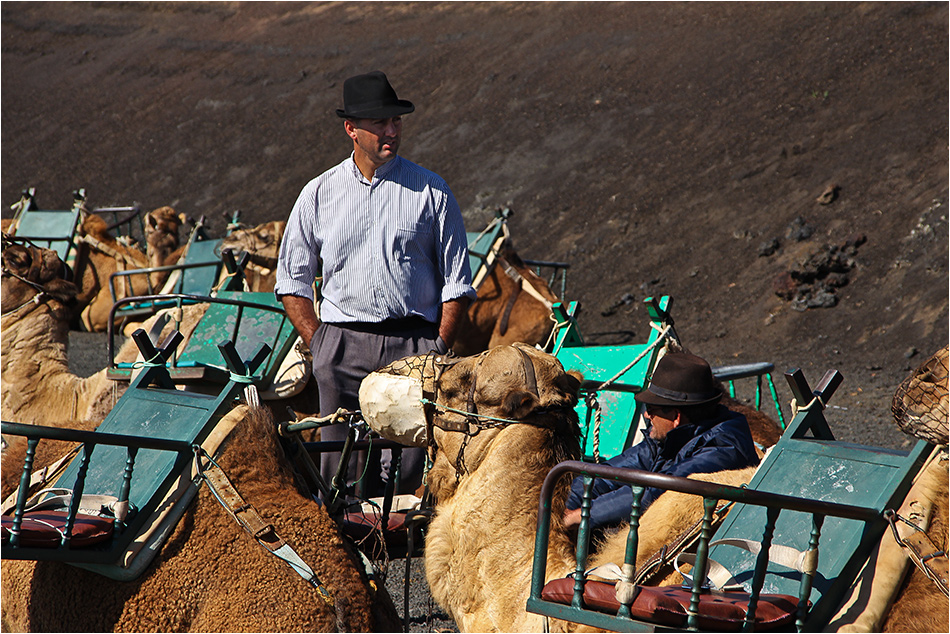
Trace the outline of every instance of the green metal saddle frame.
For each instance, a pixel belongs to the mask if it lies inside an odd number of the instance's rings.
[[[155,296],[166,302],[182,301],[189,304],[208,303],[209,307],[198,323],[183,350],[169,359],[167,370],[172,381],[178,384],[203,383],[227,383],[231,372],[218,351],[216,342],[229,341],[242,358],[252,355],[262,343],[267,344],[270,351],[253,376],[257,384],[263,388],[272,384],[284,359],[291,350],[298,338],[297,332],[284,312],[282,304],[272,292],[219,291],[216,296],[176,295]],[[135,364],[114,362],[114,319],[110,318],[108,336],[110,365],[107,369],[107,377],[114,380],[128,380],[133,372]],[[146,298],[132,297],[118,301],[112,310],[119,311],[124,302],[138,302]]]
[[[3,422],[3,432],[28,437],[28,449],[14,513],[14,527],[22,519],[29,490],[33,457],[37,445],[43,438],[82,442],[82,448],[53,486],[70,489],[73,495],[69,513],[70,520],[58,548],[21,547],[14,536],[2,545],[2,558],[61,561],[82,566],[116,579],[130,580],[143,571],[155,549],[145,548],[129,569],[123,568],[116,563],[184,472],[189,474],[195,447],[205,440],[246,385],[245,376],[251,375],[270,351],[264,344],[252,359],[243,362],[230,341],[221,342],[218,347],[232,374],[230,380],[213,395],[177,390],[165,365],[182,339],[177,330],[157,350],[141,328],[132,335],[143,355],[155,360],[138,375],[97,430],[89,432]],[[122,521],[116,519],[113,537],[105,544],[79,548],[70,548],[70,527],[76,516],[80,499],[85,494],[115,496],[120,503],[127,501],[135,511]],[[193,487],[175,506],[179,518],[198,488]]]
[[[582,396],[576,408],[581,425],[582,452],[586,459],[593,460],[596,453],[605,458],[616,456],[634,443],[640,411],[634,397],[648,384],[663,342],[659,341],[662,330],[673,323],[668,311],[672,301],[668,295],[658,298],[647,298],[645,302],[651,322],[650,333],[645,344],[603,346],[585,345],[576,321],[578,302],[571,302],[566,308],[561,302],[553,305],[554,316],[560,326],[554,341],[553,353],[567,370],[578,370],[584,377],[581,387]],[[596,418],[599,413],[603,418],[598,431]]]
[[[553,310],[557,330],[550,350],[567,370],[578,370],[585,377],[581,387],[582,398],[576,409],[581,423],[584,460],[593,460],[596,452],[605,460],[617,455],[637,442],[642,412],[634,397],[648,384],[659,357],[663,337],[677,338],[670,310],[672,298],[668,296],[644,299],[650,321],[650,333],[645,344],[609,345],[586,345],[577,323],[578,302],[554,303]],[[774,364],[763,362],[713,368],[713,376],[727,384],[730,396],[736,397],[735,382],[743,379],[756,378],[754,403],[757,410],[761,407],[764,378],[767,383],[780,425],[784,430],[785,420],[771,376]],[[595,417],[599,414],[602,419],[599,432],[599,453],[595,451]]]
[[[497,215],[482,232],[467,232],[470,267],[474,287],[478,288],[481,282],[488,273],[494,264],[502,245],[507,237],[506,222],[511,210],[500,210]]]
[[[151,291],[147,299],[141,298],[133,302],[123,302],[115,314],[121,319],[139,319],[153,314],[159,310],[181,304],[181,300],[155,298],[154,294],[168,295],[173,294],[207,296],[213,293],[223,269],[227,270],[228,276],[221,286],[222,290],[241,290],[244,284],[243,269],[249,255],[243,252],[237,261],[229,249],[221,250],[222,240],[210,238],[204,229],[203,217],[196,225],[189,237],[185,254],[180,264],[118,271],[110,276],[109,287],[113,302],[117,302],[116,282],[132,276],[145,276],[157,272],[168,272],[170,277],[163,288]]]
[[[584,600],[586,583],[602,583],[585,579],[589,547],[590,483],[594,476],[630,483],[635,492],[624,564],[636,571],[637,531],[640,520],[639,500],[646,486],[678,491],[702,497],[704,516],[695,551],[697,569],[704,569],[708,560],[716,561],[730,571],[748,595],[747,619],[742,631],[751,631],[757,602],[763,594],[799,597],[793,625],[796,631],[821,631],[829,622],[886,529],[885,510],[899,506],[933,446],[921,440],[908,453],[835,441],[822,411],[842,379],[836,371],[828,372],[813,392],[798,369],[785,374],[796,400],[802,404],[782,437],[763,462],[747,488],[736,488],[634,470],[577,462],[563,462],[549,473],[541,494],[532,584],[527,611],[616,631],[683,631],[656,623],[631,618],[629,606],[620,606],[615,614],[587,607]],[[542,598],[554,483],[567,472],[588,476],[578,540],[573,599],[569,605]],[[772,544],[793,548],[808,555],[816,564],[813,571],[798,572],[771,562],[768,553]],[[759,555],[710,542],[733,538],[761,543]],[[723,500],[737,502],[717,529],[713,530],[715,510]],[[703,575],[694,575],[691,591],[698,607],[700,595],[706,591]],[[700,615],[693,611],[686,620],[686,631],[697,631]]]
[[[16,204],[17,209],[10,233],[15,233],[17,239],[29,241],[38,246],[56,251],[61,260],[72,267],[76,253],[75,236],[81,220],[81,213],[85,199],[84,190],[78,190],[73,193],[74,203],[70,210],[40,210],[35,200],[35,189],[31,188],[22,193],[21,200]]]

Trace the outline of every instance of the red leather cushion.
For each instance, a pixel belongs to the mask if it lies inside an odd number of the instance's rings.
[[[662,587],[638,586],[639,590],[630,609],[633,618],[653,623],[677,627],[686,627],[691,591],[678,586]],[[699,628],[703,630],[731,631],[740,629],[744,621],[749,595],[742,592],[729,592],[707,591],[700,595]],[[779,628],[793,622],[797,608],[798,599],[788,595],[761,595],[757,604],[755,618],[756,630]],[[614,584],[588,580],[585,585],[583,599],[587,607],[615,615],[620,606],[615,596]],[[542,600],[570,605],[573,596],[574,578],[564,578],[548,582],[542,592]]]
[[[57,548],[61,543],[62,537],[61,531],[65,531],[67,520],[67,511],[35,511],[25,514],[21,525],[19,545],[26,547]],[[99,543],[109,539],[113,532],[113,519],[88,515],[79,513],[76,517],[70,541],[71,547],[83,547]],[[2,516],[2,542],[9,542],[11,529],[13,525],[13,516]]]

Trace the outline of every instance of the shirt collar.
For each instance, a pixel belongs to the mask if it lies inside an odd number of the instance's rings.
[[[373,181],[375,182],[384,178],[394,170],[397,163],[401,161],[401,156],[397,155],[391,160],[381,166],[375,171]],[[350,158],[351,168],[355,177],[363,183],[370,184],[360,171],[355,162],[355,153],[351,152]]]

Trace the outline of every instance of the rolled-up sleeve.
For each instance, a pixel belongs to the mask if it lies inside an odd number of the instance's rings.
[[[446,185],[443,195],[443,208],[438,215],[442,220],[440,228],[441,236],[441,257],[440,266],[443,277],[443,285],[441,291],[441,303],[465,297],[475,300],[476,292],[472,284],[472,275],[470,267],[467,236],[459,206],[453,194]]]
[[[320,273],[320,247],[315,234],[317,219],[317,179],[306,185],[299,195],[290,215],[281,244],[278,260],[274,292],[278,298],[283,295],[292,295],[314,299],[313,284],[314,280]]]

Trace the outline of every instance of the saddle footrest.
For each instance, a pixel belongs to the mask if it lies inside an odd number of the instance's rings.
[[[56,548],[60,546],[66,528],[68,511],[33,511],[25,514],[21,523],[19,545],[23,547]],[[113,518],[95,516],[79,513],[75,519],[69,544],[73,548],[88,547],[109,540],[113,534]],[[13,526],[13,517],[3,516],[0,542],[9,543]]]
[[[632,619],[678,628],[686,627],[691,595],[690,589],[677,586],[660,587],[638,586],[638,590],[630,609]],[[700,604],[698,612],[698,627],[704,631],[737,631],[742,628],[750,595],[740,592],[704,591],[700,596]],[[756,609],[755,622],[756,631],[781,628],[794,622],[798,600],[790,595],[763,595],[759,597]],[[588,579],[585,583],[583,598],[586,608],[615,615],[622,605],[616,600],[614,584]],[[551,581],[543,587],[542,600],[571,606],[575,580],[571,578],[562,578]]]

